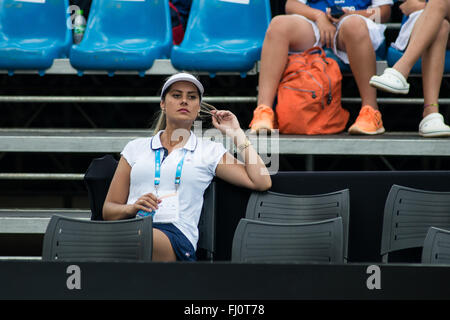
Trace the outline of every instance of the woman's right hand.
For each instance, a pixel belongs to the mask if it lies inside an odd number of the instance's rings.
[[[315,22],[320,32],[320,38],[322,45],[326,45],[326,47],[331,48],[333,48],[334,40],[334,36],[336,32],[336,28],[332,22],[325,13],[321,13],[318,17]]]
[[[134,204],[130,205],[130,214],[135,214],[140,210],[142,210],[148,212],[154,211],[158,209],[158,205],[162,200],[158,199],[155,194],[149,193],[141,196]]]

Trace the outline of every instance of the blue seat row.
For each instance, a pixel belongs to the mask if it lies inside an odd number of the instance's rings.
[[[181,70],[209,72],[211,76],[224,71],[240,72],[243,77],[259,60],[264,36],[271,19],[270,0],[193,0],[184,41],[178,46],[172,46],[172,33],[168,0],[93,0],[84,38],[79,45],[72,45],[71,20],[68,0],[45,0],[41,1],[19,0],[0,0],[0,69],[7,70],[11,76],[15,70],[26,69],[38,70],[41,75],[45,74],[45,70],[51,67],[55,58],[69,58],[71,64],[81,76],[85,70],[107,70],[111,76],[118,70],[137,70],[142,77],[152,66],[155,59],[170,59],[176,69]],[[377,50],[377,60],[387,60],[390,67],[400,58],[403,53],[384,44]],[[341,63],[332,52],[327,52],[328,56],[336,58],[343,72],[350,71],[349,66]],[[445,69],[446,73],[450,72],[450,51],[447,51]],[[420,60],[413,69],[414,73],[421,73]]]
[[[151,68],[155,59],[162,58],[169,58],[172,44],[171,22],[169,12],[168,1],[153,0],[135,1],[94,0],[91,5],[90,14],[83,39],[80,44],[71,46],[70,55],[70,61],[73,67],[78,70],[80,75],[85,70],[107,70],[111,75],[117,70],[137,70],[143,76],[146,70]]]
[[[67,28],[66,23],[70,17],[67,11],[68,7],[68,0],[52,1],[47,1],[44,3],[33,2],[21,0],[0,0],[0,69],[8,70],[11,75],[15,69],[37,69],[42,76],[45,72],[45,70],[52,66],[54,58],[68,57],[68,49],[72,43],[72,38],[71,31]]]
[[[28,0],[0,0],[0,69],[8,69],[10,74],[19,69],[38,69],[40,74],[44,74],[46,69],[50,68],[54,59],[68,57],[72,66],[82,75],[85,70],[107,70],[111,76],[118,70],[137,70],[141,76],[152,67],[154,60],[170,58],[175,68],[182,70],[208,71],[212,75],[220,71],[230,71],[239,72],[243,75],[252,68],[259,59],[265,33],[271,19],[270,0],[193,0],[185,38],[182,44],[172,48],[172,33],[168,0],[93,0],[83,40],[77,45],[72,45],[68,0],[55,1],[51,0],[36,3]],[[45,34],[47,39],[41,39]]]
[[[264,38],[271,19],[270,0],[250,0],[246,1],[226,0],[194,0],[192,4],[185,37],[179,46],[174,46],[171,56],[172,63],[175,68],[181,70],[214,71],[237,71],[244,73],[252,68],[259,59]]]

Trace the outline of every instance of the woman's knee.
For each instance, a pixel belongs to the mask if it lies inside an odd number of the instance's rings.
[[[267,30],[265,41],[281,40],[286,43],[291,51],[301,51],[311,47],[315,42],[315,36],[313,28],[308,21],[295,15],[280,15],[273,18]]]
[[[434,17],[439,18],[437,17],[442,17],[445,19],[450,20],[450,2],[447,0],[429,0],[427,4],[427,11]]]
[[[449,14],[450,16],[450,2],[447,0],[434,0],[427,4],[427,6],[432,3],[432,5],[435,10],[440,12],[444,14],[444,15],[447,14],[445,18],[450,19]]]
[[[370,39],[370,35],[365,20],[360,17],[356,15],[347,18],[343,21],[340,27],[339,31],[339,35],[343,41],[361,41],[366,39]]]
[[[278,37],[282,37],[291,41],[296,40],[300,35],[304,35],[313,34],[313,29],[310,23],[306,20],[298,16],[294,15],[279,15],[273,18],[266,32],[266,36]]]
[[[266,36],[273,37],[285,37],[289,34],[289,29],[292,29],[292,25],[291,27],[292,22],[289,15],[279,15],[277,16],[276,16],[272,19],[266,32]]]

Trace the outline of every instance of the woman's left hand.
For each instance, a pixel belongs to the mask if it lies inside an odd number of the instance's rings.
[[[213,110],[211,111],[212,115],[212,122],[215,128],[216,128],[220,131],[226,135],[229,130],[228,134],[231,134],[236,130],[240,129],[240,125],[238,120],[236,116],[231,112],[227,110]]]

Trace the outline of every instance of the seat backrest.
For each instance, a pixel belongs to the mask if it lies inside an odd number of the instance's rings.
[[[216,183],[214,179],[205,191],[204,196],[204,200],[201,214],[198,226],[199,232],[199,239],[197,245],[198,248],[205,250],[206,254],[205,259],[212,261],[214,256],[216,239],[215,240],[216,231]]]
[[[237,262],[261,262],[282,263],[286,262],[307,263],[343,263],[343,238],[342,217],[322,221],[306,223],[273,223],[247,219],[241,219],[236,229],[233,240],[232,251],[232,261]]]
[[[324,194],[304,195],[298,195],[270,192],[252,192],[247,205],[246,216],[247,219],[259,220],[268,222],[283,223],[304,223],[330,219],[342,216],[344,237],[344,256],[346,261],[347,258],[349,230],[350,204],[350,197],[348,188],[334,192]]]
[[[106,155],[100,158],[93,159],[86,172],[84,178],[85,185],[87,189],[91,212],[91,220],[101,221],[103,218],[102,212],[105,199],[111,182],[119,162],[111,155]]]
[[[382,233],[381,253],[384,262],[388,262],[388,253],[394,251],[410,248],[418,247],[422,247],[428,230],[432,226],[445,229],[450,229],[450,192],[441,192],[422,190],[396,185],[394,184],[390,190],[385,204]]]
[[[15,38],[32,39],[55,38],[64,43],[69,45],[72,39],[71,35],[71,31],[68,27],[70,20],[70,12],[68,12],[69,5],[68,0],[49,0],[41,2],[35,2],[15,0],[0,0],[0,39],[5,40]]]
[[[87,189],[91,212],[91,220],[103,221],[102,209],[111,182],[118,164],[118,162],[112,155],[106,155],[100,158],[93,159],[86,172],[84,178],[85,184]],[[213,180],[204,193],[204,201],[198,226],[199,230],[199,238],[197,247],[206,251],[206,259],[212,260],[215,249],[216,208],[216,182]]]
[[[210,39],[228,39],[231,41],[237,41],[249,38],[263,40],[271,18],[270,0],[251,0],[247,1],[225,0],[193,0],[186,29],[185,40],[200,43],[210,41]]]
[[[446,230],[434,227],[430,227],[425,238],[422,253],[422,263],[439,264],[450,264],[450,230]]]
[[[53,215],[51,218],[44,237],[42,259],[48,261],[151,261],[152,255],[152,218],[144,218],[114,221],[95,221],[76,219]]]
[[[83,42],[96,42],[103,43],[105,38],[114,38],[126,42],[136,41],[134,39],[150,37],[156,41],[164,43],[171,43],[172,39],[170,14],[168,1],[154,0],[130,1],[108,0],[93,0],[91,6]]]

